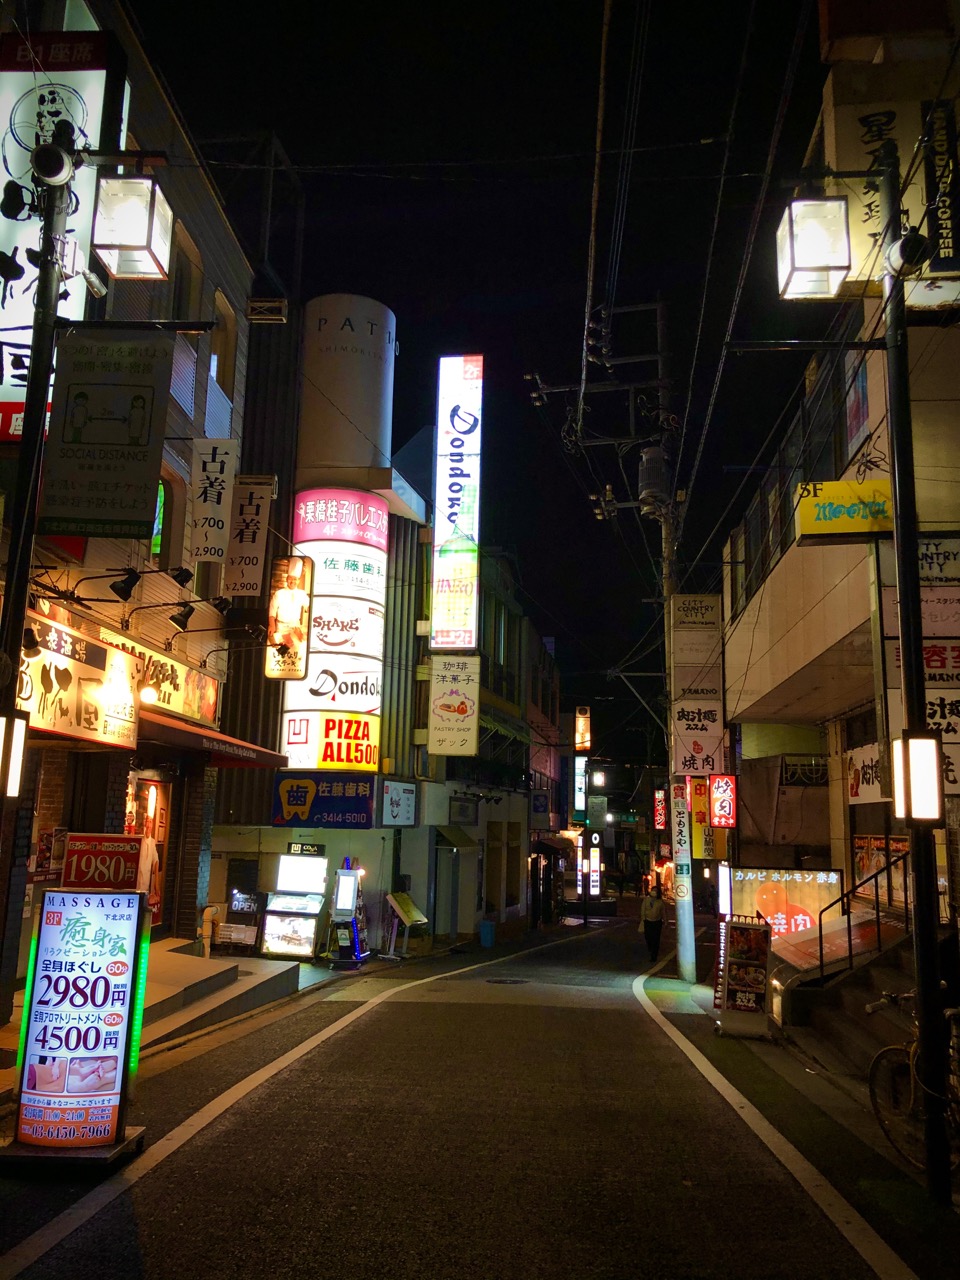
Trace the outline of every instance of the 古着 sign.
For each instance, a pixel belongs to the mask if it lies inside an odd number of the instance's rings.
[[[479,724],[480,656],[475,654],[449,658],[434,654],[431,665],[430,703],[428,725],[428,750],[431,754],[473,756],[478,752]]]
[[[149,538],[153,533],[171,377],[174,335],[132,331],[100,335],[88,330],[67,333],[59,340],[49,433],[45,449],[38,533]]]
[[[230,517],[230,526],[222,589],[224,596],[236,595],[251,598],[260,594],[264,582],[266,560],[265,553],[271,503],[276,491],[276,476],[238,476],[234,484]]]
[[[230,519],[233,502],[233,490],[241,443],[233,440],[204,440],[196,440],[193,445],[191,468],[191,553],[194,561],[209,561],[224,564],[231,533]]]

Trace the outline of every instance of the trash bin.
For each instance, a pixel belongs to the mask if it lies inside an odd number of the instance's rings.
[[[479,928],[480,936],[480,943],[482,947],[487,948],[493,947],[495,943],[495,922],[488,920],[482,920]]]

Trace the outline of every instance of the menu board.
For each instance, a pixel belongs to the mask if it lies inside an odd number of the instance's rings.
[[[20,1050],[21,1080],[16,1139],[21,1143],[54,1148],[110,1146],[122,1140],[126,1089],[132,1057],[138,1050],[143,1009],[144,974],[139,973],[145,894],[121,892],[91,893],[46,890],[43,897],[29,968]]]
[[[766,1009],[767,969],[771,937],[771,927],[764,922],[748,922],[735,917],[727,923],[727,937],[725,953],[725,973],[723,1009],[749,1013],[764,1013]]]

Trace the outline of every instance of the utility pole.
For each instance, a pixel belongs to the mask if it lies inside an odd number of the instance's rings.
[[[23,631],[29,592],[49,390],[53,366],[58,302],[62,279],[60,258],[72,196],[72,152],[51,143],[39,145],[31,155],[37,204],[42,220],[37,286],[22,431],[10,523],[10,539],[0,619],[0,714],[9,719],[16,710]],[[0,874],[4,891],[3,934],[0,944],[0,1024],[9,1021],[12,1012],[18,955],[20,920],[25,884],[25,867],[17,869],[12,844],[14,831],[13,816],[16,800],[6,801],[9,750],[4,749],[0,771],[0,802],[3,806],[3,819],[0,823]]]

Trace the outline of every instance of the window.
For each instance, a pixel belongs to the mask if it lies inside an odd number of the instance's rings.
[[[171,317],[176,320],[200,319],[203,287],[202,259],[196,245],[180,222],[175,227],[172,262]],[[198,335],[184,335],[195,349],[198,341]]]
[[[236,368],[237,324],[236,315],[221,291],[217,290],[214,297],[215,315],[215,326],[211,336],[210,374],[227,397],[232,401]]]

